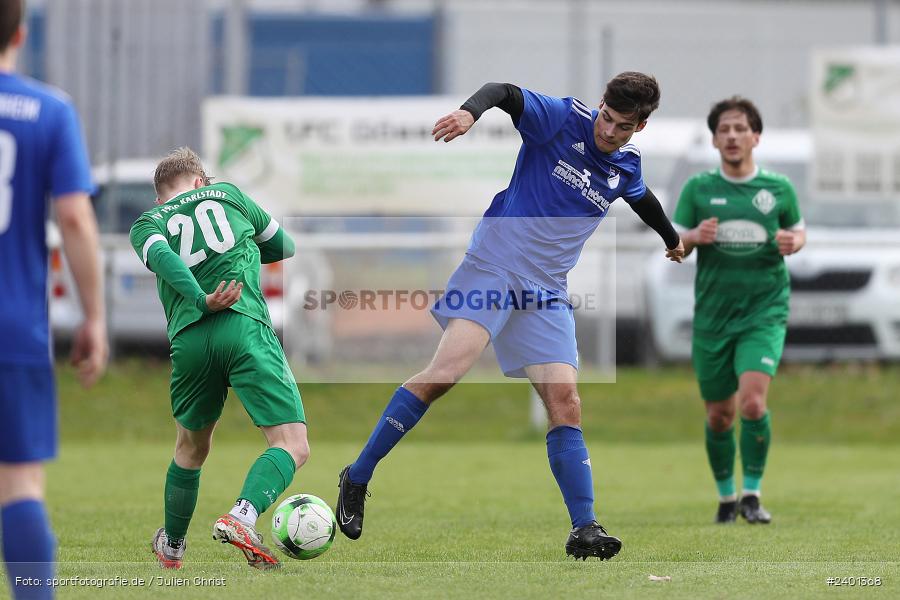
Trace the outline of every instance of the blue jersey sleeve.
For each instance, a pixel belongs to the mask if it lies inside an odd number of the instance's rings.
[[[79,121],[73,106],[68,103],[64,103],[59,106],[56,115],[52,146],[52,156],[51,160],[52,168],[50,186],[51,195],[55,197],[78,192],[92,193],[94,189],[92,182],[89,161]]]
[[[522,88],[524,100],[524,109],[518,123],[518,129],[525,143],[538,145],[546,143],[560,130],[570,111],[570,107],[565,99],[544,95]]]
[[[646,187],[642,175],[642,173],[640,157],[637,157],[637,162],[635,171],[629,182],[628,187],[623,191],[622,196],[628,203],[631,203],[639,200],[646,194]]]

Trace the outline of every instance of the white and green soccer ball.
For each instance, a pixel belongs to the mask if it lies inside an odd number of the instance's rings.
[[[330,507],[321,499],[315,496],[306,494],[298,494],[289,497],[279,504],[272,516],[272,538],[277,547],[288,556],[295,559],[306,560],[320,556],[332,545],[337,527],[334,515]]]

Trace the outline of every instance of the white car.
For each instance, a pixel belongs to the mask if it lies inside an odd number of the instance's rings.
[[[897,242],[900,231],[871,231],[867,240],[851,240],[823,229],[810,228],[807,235],[812,241],[800,252],[785,259],[791,275],[792,294],[784,358],[788,360],[875,359],[900,359],[900,266],[900,247]],[[684,265],[675,265],[664,260],[653,260],[648,269],[647,301],[650,317],[653,346],[658,356],[665,360],[685,360],[690,358],[693,311],[693,278],[696,266],[695,254]],[[864,244],[884,241],[884,247],[876,251]]]
[[[792,289],[789,321],[784,356],[786,360],[829,360],[833,359],[900,360],[900,206],[895,202],[827,202],[809,198],[806,189],[806,173],[811,157],[811,144],[806,131],[773,132],[765,133],[754,157],[760,165],[788,175],[797,189],[801,210],[807,225],[807,246],[798,253],[786,258]],[[645,286],[652,345],[657,356],[664,360],[686,360],[690,358],[693,309],[693,282],[696,265],[695,254],[683,265],[672,264],[658,257],[649,261]],[[686,171],[686,175],[717,166],[718,155],[711,149],[702,152]]]

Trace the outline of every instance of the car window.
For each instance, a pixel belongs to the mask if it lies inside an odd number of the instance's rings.
[[[152,183],[133,183],[101,184],[93,198],[93,202],[101,233],[128,233],[132,224],[143,212],[153,207],[156,196]]]

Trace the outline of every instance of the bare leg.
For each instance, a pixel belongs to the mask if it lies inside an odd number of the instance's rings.
[[[176,422],[177,435],[174,459],[176,464],[183,469],[200,469],[204,463],[210,451],[213,434],[217,423],[214,423],[203,429],[195,431],[189,430]]]
[[[469,370],[490,341],[489,333],[480,324],[464,319],[450,319],[432,360],[426,368],[406,381],[403,386],[426,404],[430,404],[451,389]]]
[[[310,452],[307,436],[307,426],[303,423],[290,423],[267,427],[261,427],[270,448],[275,447],[281,448],[290,454],[295,464],[296,469],[299,469],[308,459]]]

